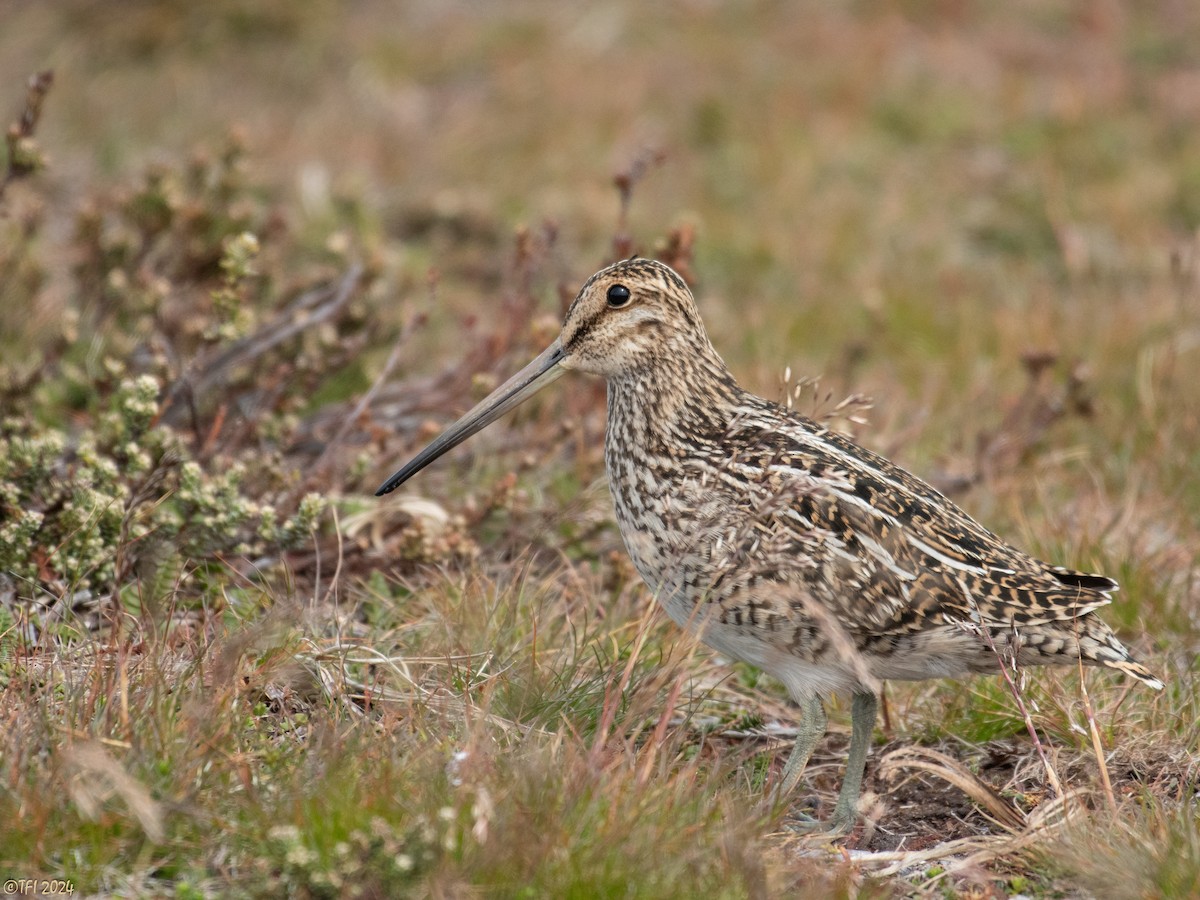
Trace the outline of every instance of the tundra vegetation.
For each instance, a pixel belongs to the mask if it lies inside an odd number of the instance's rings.
[[[1180,897],[1200,894],[1200,663],[1200,7],[1190,3],[936,2],[769,4],[410,4],[213,0],[109,4],[67,0],[0,7],[0,111],[7,130],[0,174],[0,878],[66,879],[82,894],[166,896],[891,897]],[[601,263],[634,252],[664,258],[691,281],[716,344],[745,385],[829,422],[930,480],[1002,536],[1044,559],[1117,577],[1123,588],[1103,614],[1167,685],[1159,695],[1103,671],[1018,671],[1002,677],[888,686],[868,772],[863,824],[839,849],[795,835],[763,797],[780,772],[795,714],[778,682],[696,646],[657,611],[623,553],[603,479],[604,385],[565,379],[382,502],[370,493],[401,459],[550,341],[573,290]],[[846,704],[832,704],[833,731],[819,747],[795,802],[828,811],[847,739]]]

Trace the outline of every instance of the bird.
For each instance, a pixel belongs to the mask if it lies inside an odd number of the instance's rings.
[[[560,334],[546,350],[443,432],[377,489],[382,496],[570,370],[604,377],[607,383],[606,469],[618,528],[636,570],[669,617],[722,655],[750,663],[779,680],[801,712],[794,745],[771,796],[788,799],[828,725],[823,701],[836,694],[851,696],[851,734],[843,780],[830,820],[814,825],[836,836],[854,829],[882,681],[963,677],[1018,666],[1083,664],[1114,669],[1158,690],[1164,685],[1127,650],[1096,612],[1118,588],[1116,580],[1037,560],[986,529],[933,486],[839,432],[740,387],[709,339],[692,292],[681,276],[663,262],[635,257],[605,267],[585,281],[565,315]]]

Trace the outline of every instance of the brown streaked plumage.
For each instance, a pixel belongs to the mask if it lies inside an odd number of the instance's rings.
[[[842,830],[852,825],[875,716],[879,680],[920,679],[998,670],[1002,656],[1024,665],[1087,663],[1117,669],[1157,689],[1163,684],[1135,660],[1095,612],[1119,586],[1113,580],[1044,563],[1005,543],[920,479],[836,432],[739,387],[708,339],[691,293],[679,275],[661,263],[636,258],[607,267],[586,281],[568,312],[559,339],[382,485],[378,494],[389,492],[441,454],[475,433],[570,368],[605,376],[608,384],[607,469],[619,528],[634,564],[671,618],[723,653],[753,663],[781,680],[805,713],[778,795],[791,792],[826,724],[821,698],[836,691],[852,693],[852,742],[833,823]]]

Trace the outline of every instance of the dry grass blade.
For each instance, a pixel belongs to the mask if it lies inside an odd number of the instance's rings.
[[[942,872],[932,877],[925,885],[925,889],[932,889],[943,879],[956,873],[976,868],[984,863],[1014,854],[1034,843],[1038,837],[1031,833],[1026,834],[982,835],[947,841],[925,850],[917,851],[845,851],[854,863],[870,867],[875,874],[883,876],[904,874],[927,863],[946,862]]]
[[[469,713],[475,719],[488,722],[509,733],[547,732],[482,709],[473,708],[470,700],[457,696],[448,696],[437,687],[425,684],[410,670],[410,664],[445,665],[483,660],[474,671],[471,686],[478,687],[487,681],[503,676],[506,670],[487,671],[494,654],[488,652],[437,657],[409,657],[385,654],[363,644],[338,642],[322,647],[306,640],[307,649],[296,656],[311,668],[327,696],[349,708],[358,709],[360,704],[390,703],[395,704],[417,704],[440,716],[460,720]],[[376,681],[368,682],[350,675],[346,670],[347,664],[382,668],[412,689],[402,692]]]
[[[1088,726],[1088,731],[1100,776],[1106,802],[1110,811],[1114,816],[1118,814],[1118,808],[1099,731],[1084,674],[1082,660],[1079,660],[1079,668],[1081,697]]]
[[[592,748],[593,759],[598,761],[602,755],[611,733],[617,712],[649,635],[653,609],[648,607],[639,622],[634,643],[629,653],[627,662],[616,685],[610,684],[606,686],[600,721]]]
[[[935,776],[961,790],[995,822],[1010,832],[1019,831],[1029,824],[1024,814],[1003,798],[992,788],[967,769],[962,763],[934,749],[916,746],[908,746],[891,751],[880,762],[880,773],[889,780],[894,779],[902,770],[919,770]]]
[[[115,795],[122,800],[153,842],[161,842],[164,836],[163,809],[143,784],[129,774],[109,753],[101,743],[94,740],[70,745],[64,749],[63,756],[69,772],[68,791],[73,801],[85,817],[94,820],[99,819],[103,805]]]
[[[1013,835],[980,835],[943,842],[925,850],[893,851],[841,850],[855,863],[871,867],[876,874],[885,875],[899,874],[925,863],[957,858],[960,865],[968,859],[975,860],[981,853],[996,858],[1012,850],[1015,845]]]
[[[943,842],[926,850],[900,851],[846,851],[854,862],[866,866],[871,866],[877,875],[898,875],[922,864],[937,861],[950,860],[941,873],[931,878],[924,887],[931,889],[943,879],[955,873],[974,869],[991,861],[1018,854],[1046,840],[1048,832],[1067,821],[1068,801],[1078,799],[1081,792],[1076,791],[1047,801],[1023,819],[1023,826],[998,835],[980,835]],[[937,762],[931,767],[917,766],[928,771],[943,764]],[[926,751],[935,756],[944,756],[933,751]]]

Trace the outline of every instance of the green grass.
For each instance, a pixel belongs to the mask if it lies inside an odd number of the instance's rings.
[[[729,896],[1188,896],[1197,884],[1197,601],[1200,279],[1194,88],[1200,18],[1187,4],[943,3],[756,5],[565,6],[536,1],[492,9],[317,3],[135,3],[120,18],[77,0],[6,10],[0,53],[0,121],[15,119],[29,73],[56,68],[36,136],[48,167],[5,188],[0,219],[0,874],[73,879],[78,892],[149,896]],[[993,530],[1048,560],[1116,575],[1124,587],[1104,615],[1169,684],[1160,696],[1089,671],[1029,672],[1020,696],[1069,798],[1061,819],[1016,698],[1000,679],[892,686],[868,774],[865,826],[838,855],[788,833],[761,801],[786,752],[764,726],[794,723],[780,684],[696,647],[654,610],[619,541],[602,477],[603,385],[567,379],[382,502],[369,495],[394,465],[552,339],[566,299],[613,250],[620,204],[611,177],[657,149],[664,159],[634,184],[626,229],[645,254],[676,230],[713,341],[747,387],[777,398],[784,369],[822,380],[798,405],[820,411],[859,391],[875,402],[856,436],[942,486]],[[827,812],[840,779],[846,710],[837,704],[800,799]],[[1026,840],[988,823],[961,772],[982,780],[1030,821],[1052,824]],[[929,750],[950,760],[915,769],[905,752]]]

